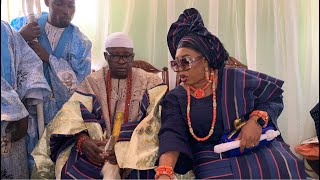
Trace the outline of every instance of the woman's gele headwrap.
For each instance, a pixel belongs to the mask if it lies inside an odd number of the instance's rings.
[[[192,8],[185,10],[179,17],[177,21],[171,25],[168,33],[167,38],[168,47],[172,57],[175,58],[177,48],[181,42],[187,41],[195,46],[206,58],[208,60],[209,66],[215,69],[220,69],[224,67],[224,62],[228,59],[229,55],[222,44],[219,39],[208,31],[204,25],[201,15],[196,9]]]

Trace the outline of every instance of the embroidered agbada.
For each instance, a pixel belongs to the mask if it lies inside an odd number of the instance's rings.
[[[80,30],[77,26],[71,24],[62,31],[64,32],[56,33],[54,37],[50,32],[55,30],[55,27],[47,23],[48,13],[42,13],[42,16],[37,20],[41,30],[40,38],[38,36],[38,41],[47,51],[50,55],[49,60],[50,63],[43,63],[45,76],[53,92],[53,94],[45,99],[47,103],[45,103],[45,108],[48,112],[45,112],[45,120],[47,124],[50,121],[61,107],[70,97],[76,86],[80,84],[91,71],[91,51],[92,43]],[[20,17],[15,19],[11,23],[12,27],[19,31],[27,22],[27,17]],[[60,35],[60,38],[55,37]]]
[[[90,137],[94,139],[105,140],[111,135],[112,127],[112,116],[110,119],[109,114],[106,81],[106,75],[109,68],[102,68],[102,69],[86,77],[83,83],[78,87],[76,91],[70,99],[62,108],[52,122],[48,126],[46,131],[38,144],[32,154],[35,160],[36,166],[33,173],[34,178],[72,178],[102,178],[100,172],[102,167],[97,166],[90,163],[85,156],[76,151],[74,136],[81,132],[86,131]],[[146,91],[162,83],[162,81],[156,74],[148,73],[140,69],[132,68],[132,86],[129,110],[129,123],[140,122],[147,114],[147,107],[154,108],[159,102],[152,102],[153,106],[149,105],[149,101],[152,97],[145,95]],[[117,99],[118,101],[116,112],[123,111],[126,98],[126,83],[127,79],[111,79],[112,86],[110,101],[111,106],[110,108],[113,113],[115,106]],[[166,92],[166,87],[159,86],[156,96],[162,92]],[[117,158],[121,156],[116,152]],[[161,100],[158,97],[157,101]]]
[[[161,127],[159,134],[159,155],[169,151],[179,151],[180,155],[174,171],[182,174],[192,170],[196,178],[203,179],[223,178],[234,179],[292,179],[305,179],[305,174],[302,161],[297,158],[290,150],[288,145],[284,143],[281,137],[274,140],[271,144],[260,147],[247,154],[236,157],[229,158],[213,152],[214,146],[218,144],[223,133],[229,133],[234,129],[233,125],[234,120],[237,119],[237,112],[242,121],[247,120],[250,113],[254,110],[262,110],[267,112],[270,118],[269,123],[277,129],[277,120],[283,108],[282,89],[283,81],[264,74],[249,70],[243,69],[224,68],[218,71],[217,104],[217,121],[214,129],[214,133],[207,141],[201,142],[195,140],[188,130],[187,119],[187,91],[180,85],[167,94],[162,102]],[[212,101],[210,97],[206,97],[202,99],[191,98],[191,121],[193,130],[198,136],[202,137],[206,135],[210,128],[212,113]]]
[[[49,63],[43,63],[43,72],[52,90],[52,93],[44,97],[44,116],[45,124],[49,123],[54,117],[63,104],[70,98],[75,89],[91,71],[91,49],[92,45],[90,40],[81,32],[79,28],[72,24],[65,28],[58,28],[51,25],[47,22],[48,13],[42,13],[41,17],[38,20],[41,32],[37,40],[46,50],[49,54]],[[31,121],[28,132],[29,136],[28,143],[28,151],[30,154],[38,141],[39,137],[37,133],[38,132],[36,110],[34,106],[29,109]],[[21,17],[12,20],[11,24],[16,30],[20,30],[27,22],[27,16]],[[32,167],[34,162],[30,156],[29,159],[29,166]]]
[[[8,137],[11,133],[6,132],[7,126],[9,122],[21,120],[29,114],[22,101],[23,99],[27,104],[36,104],[40,102],[44,95],[49,93],[50,89],[42,72],[43,71],[42,62],[32,49],[27,44],[18,32],[12,29],[8,23],[1,21],[1,175],[6,174],[4,178],[22,178],[27,179],[29,176],[27,162],[27,151],[25,141],[25,137],[15,142],[10,141],[14,137]]]

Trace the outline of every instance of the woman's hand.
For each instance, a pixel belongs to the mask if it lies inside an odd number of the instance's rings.
[[[170,179],[170,177],[166,175],[162,175],[160,176],[159,176],[158,180],[162,180],[160,179],[165,180]]]
[[[106,145],[106,141],[105,141],[94,140],[90,138],[90,137],[83,141],[83,142],[81,145],[81,149],[85,156],[87,157],[90,162],[96,165],[100,166],[104,164],[105,160],[103,153],[104,153],[104,149],[99,147],[103,147]]]
[[[258,145],[260,140],[260,137],[262,133],[262,129],[255,121],[260,117],[256,116],[252,116],[241,129],[241,131],[239,134],[237,139],[240,139],[240,152],[244,152],[244,148],[252,148]]]

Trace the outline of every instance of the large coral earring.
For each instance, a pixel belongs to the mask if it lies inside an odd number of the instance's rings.
[[[209,75],[208,67],[205,67],[205,77],[208,82],[210,80]]]

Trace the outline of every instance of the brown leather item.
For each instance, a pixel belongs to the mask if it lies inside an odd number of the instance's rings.
[[[11,140],[12,142],[16,142],[23,138],[27,133],[28,125],[28,116],[24,118],[17,121],[15,121],[9,122],[6,128],[6,134],[11,134]]]
[[[164,83],[169,87],[169,78],[168,69],[167,67],[163,67],[162,70],[160,70],[154,67],[154,66],[147,62],[143,60],[134,60],[133,63],[133,67],[142,69],[146,71],[147,72],[154,73],[156,74],[161,72],[162,74],[162,78]]]

